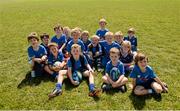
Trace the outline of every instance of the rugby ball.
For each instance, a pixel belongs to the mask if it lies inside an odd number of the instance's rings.
[[[56,66],[54,67],[60,66],[61,62],[57,61],[52,65],[54,66]]]

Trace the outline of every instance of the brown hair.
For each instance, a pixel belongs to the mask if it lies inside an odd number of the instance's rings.
[[[139,61],[141,61],[145,59],[148,61],[148,58],[145,54],[141,53],[137,53],[137,54],[134,59],[135,64],[137,65]]]
[[[33,38],[37,39],[37,41],[39,41],[38,34],[36,32],[32,32],[28,35],[27,40],[29,41]]]
[[[110,54],[118,54],[120,57],[120,53],[119,49],[118,49],[114,47],[110,49]]]
[[[135,29],[133,28],[129,28],[127,33],[131,33],[135,34]]]
[[[58,47],[58,44],[53,42],[48,44],[48,48],[52,47],[50,46],[54,46]]]
[[[49,34],[45,33],[44,33],[40,35],[41,40],[45,37],[49,38]]]
[[[54,31],[56,31],[58,29],[63,30],[63,27],[59,24],[58,24],[54,26]]]

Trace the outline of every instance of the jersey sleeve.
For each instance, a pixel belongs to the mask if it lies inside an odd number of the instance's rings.
[[[150,77],[152,78],[156,78],[158,76],[156,74],[150,66],[149,70],[150,68]]]
[[[72,68],[72,64],[70,58],[67,63],[68,68]]]
[[[108,73],[109,76],[110,73],[110,66],[109,61],[106,66],[105,73]]]
[[[84,58],[84,64],[87,65],[88,63],[88,62],[85,56],[83,56]]]
[[[42,48],[43,55],[47,55],[47,51],[43,45]]]
[[[60,57],[61,58],[60,62],[63,62],[64,61],[64,57],[62,51],[59,51]]]
[[[31,61],[34,56],[35,58],[35,56],[31,47],[29,47],[28,50],[28,60]]]
[[[119,70],[121,74],[122,75],[126,74],[125,73],[123,64],[120,64]]]
[[[134,67],[130,74],[130,78],[137,78],[137,67],[135,65]]]
[[[53,60],[52,55],[49,55],[48,59],[48,63],[49,65],[53,65]]]

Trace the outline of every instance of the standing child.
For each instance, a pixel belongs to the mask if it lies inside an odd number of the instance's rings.
[[[85,32],[84,30],[81,34],[81,40],[83,41],[85,48],[84,52],[85,51],[86,52],[88,48],[88,46],[91,42],[89,39],[89,32],[85,30]]]
[[[57,77],[58,82],[57,83],[55,88],[49,95],[49,99],[59,95],[62,94],[62,84],[64,79],[64,75],[66,75],[67,71],[68,70],[64,70],[64,66],[67,64],[64,62],[64,58],[62,52],[58,50],[58,45],[55,43],[50,43],[48,46],[51,52],[50,56],[48,58],[48,62],[50,70],[50,74],[54,77]]]
[[[92,68],[96,68],[94,69],[99,70],[101,67],[102,66],[101,63],[102,47],[99,43],[99,39],[100,39],[97,35],[93,35],[91,39],[92,41],[93,42],[89,44],[88,49],[88,54],[90,57],[89,56],[90,60],[92,60],[91,64]]]
[[[67,50],[69,54],[71,51],[71,47],[73,44],[77,44],[81,46],[81,51],[84,52],[85,48],[84,44],[83,44],[82,40],[79,39],[80,35],[80,31],[76,28],[74,29],[72,29],[71,34],[71,35],[73,39],[70,41],[69,42],[67,45]]]
[[[118,88],[121,92],[125,92],[127,90],[125,85],[128,81],[128,80],[124,75],[124,68],[123,63],[119,60],[120,54],[120,53],[119,49],[115,48],[111,48],[110,53],[110,58],[111,60],[107,63],[106,67],[105,74],[102,78],[103,79],[103,83],[102,87],[103,91],[106,91],[110,89],[111,88]]]
[[[52,37],[51,42],[57,43],[58,45],[58,49],[60,49],[62,51],[63,50],[65,46],[67,41],[66,38],[65,34],[63,34],[63,27],[61,25],[57,24],[54,28],[55,34],[56,32],[55,36]]]
[[[110,49],[114,47],[118,48],[119,49],[120,49],[120,45],[114,42],[113,43],[113,38],[114,36],[112,32],[107,32],[105,35],[105,40],[104,41],[100,41],[100,43],[103,48],[103,49],[102,64],[105,69],[107,63],[110,59],[109,54]]]
[[[133,60],[133,54],[131,50],[131,43],[130,42],[125,40],[124,42],[123,40],[122,46],[120,52],[120,60],[123,64],[125,69],[125,74],[127,75],[132,69],[132,65],[131,67]]]
[[[68,67],[68,76],[72,84],[76,86],[79,85],[81,80],[82,80],[82,76],[87,77],[88,77],[89,83],[89,87],[90,93],[89,91],[89,96],[98,96],[100,94],[100,90],[95,89],[94,80],[94,74],[93,76],[94,71],[91,68],[87,61],[86,57],[82,55],[81,54],[81,47],[77,44],[73,44],[71,48],[71,53],[72,55],[68,61],[67,65]]]
[[[135,57],[135,65],[132,72],[131,72],[130,76],[133,80],[132,81],[133,87],[133,91],[135,95],[140,95],[138,96],[145,95],[155,93],[161,94],[159,93],[163,92],[167,92],[168,91],[167,86],[167,85],[160,80],[152,69],[147,63],[148,63],[148,59],[147,56],[141,53],[138,53]]]
[[[39,40],[38,36],[36,32],[32,32],[28,37],[28,39],[27,37],[29,44],[30,42],[30,46],[28,48],[28,54],[29,62],[31,66],[31,76],[34,77],[38,75],[41,75],[42,72],[44,67],[44,64],[47,59],[47,54],[46,50],[43,46],[39,45]]]
[[[105,19],[103,17],[101,20],[100,18],[99,24],[100,28],[96,31],[96,35],[98,35],[99,36],[101,41],[104,40],[105,40],[105,36],[106,32],[110,31],[106,28],[107,23]]]
[[[136,52],[137,50],[137,37],[135,35],[135,29],[134,28],[130,28],[127,33],[128,33],[128,36],[124,37],[124,40],[130,41],[131,43],[131,48],[133,52]]]
[[[120,31],[119,31],[114,34],[114,38],[115,42],[119,44],[121,46],[123,42],[124,36],[123,38],[123,33]]]
[[[41,35],[40,36],[42,42],[41,45],[44,46],[47,52],[47,56],[49,56],[50,52],[49,47],[48,49],[49,39],[49,34],[45,33],[44,33]]]

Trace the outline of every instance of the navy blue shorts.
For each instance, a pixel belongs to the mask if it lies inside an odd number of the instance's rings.
[[[135,85],[138,86],[142,86],[146,89],[152,89],[151,84],[156,81],[153,79],[148,80],[147,82],[140,84]]]

